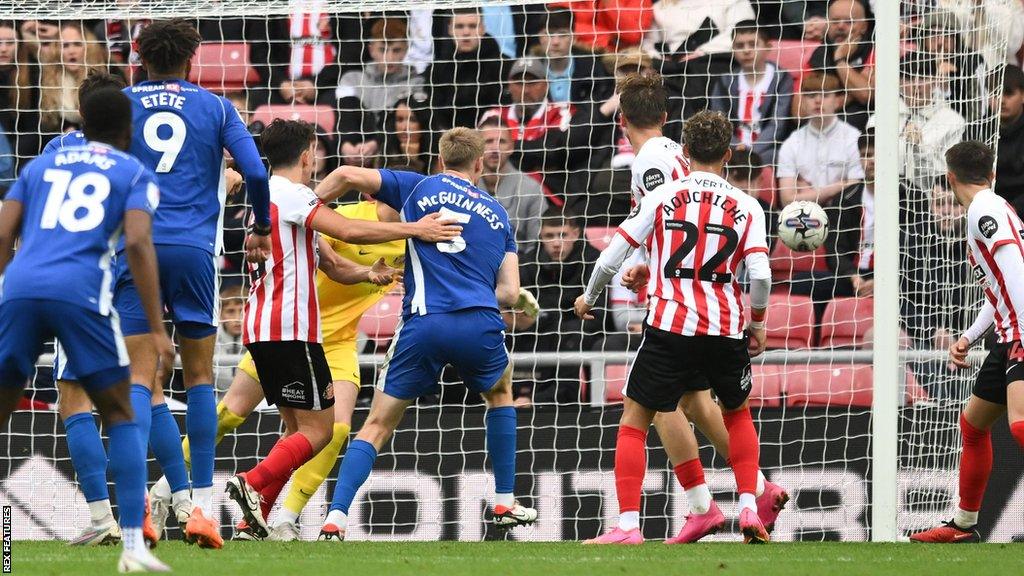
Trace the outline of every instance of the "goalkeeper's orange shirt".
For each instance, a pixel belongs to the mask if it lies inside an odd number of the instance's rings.
[[[394,284],[386,286],[377,286],[366,282],[353,285],[343,285],[330,280],[322,272],[318,272],[317,283],[321,315],[321,327],[324,345],[356,340],[359,321],[363,313],[371,307],[393,288]],[[325,236],[325,238],[337,254],[360,265],[371,265],[382,257],[390,267],[400,269],[404,268],[405,242],[401,240],[375,245],[354,245]],[[360,202],[339,207],[334,210],[347,218],[367,220],[378,220],[375,202]]]

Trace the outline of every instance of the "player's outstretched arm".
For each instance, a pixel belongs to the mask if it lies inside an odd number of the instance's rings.
[[[0,274],[3,274],[4,270],[14,254],[14,245],[20,233],[23,211],[24,207],[20,201],[9,200],[4,202],[2,208],[0,208]]]
[[[366,282],[378,285],[387,285],[401,278],[401,272],[386,265],[383,258],[379,260],[372,266],[359,265],[337,254],[322,237],[319,242],[320,250],[319,269],[325,273],[328,278],[340,284],[351,285]]]
[[[399,222],[378,222],[347,218],[332,210],[316,210],[308,226],[328,236],[353,244],[376,244],[397,240],[416,238],[426,242],[442,242],[449,241],[460,235],[462,228],[454,219],[441,219],[439,213],[429,214],[415,223]]]
[[[326,203],[334,200],[343,194],[351,190],[370,195],[374,195],[380,190],[382,182],[379,170],[350,166],[342,166],[329,173],[314,191],[318,197]]]
[[[151,234],[152,217],[148,212],[141,210],[126,210],[124,218],[125,250],[129,267],[145,314],[149,323],[154,345],[162,366],[168,367],[173,365],[174,353],[173,345],[164,328],[159,289],[159,280],[156,256]]]
[[[519,259],[517,254],[513,252],[507,252],[498,271],[495,293],[499,306],[503,308],[512,307],[516,305],[520,299],[520,290]]]

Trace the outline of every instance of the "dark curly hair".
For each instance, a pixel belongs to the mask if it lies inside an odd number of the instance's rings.
[[[655,128],[661,126],[668,107],[668,96],[661,76],[652,72],[644,74],[631,74],[621,81],[617,88],[619,95],[621,113],[629,123],[639,128]]]
[[[78,97],[80,102],[84,101],[88,96],[91,93],[102,88],[111,87],[118,90],[125,88],[126,84],[124,79],[120,76],[111,74],[105,71],[93,68],[89,70],[87,77],[79,84],[78,91]]]
[[[143,29],[137,37],[137,50],[150,74],[166,74],[181,69],[192,58],[201,42],[202,38],[193,25],[187,19],[175,19],[154,21]]]
[[[684,127],[684,142],[692,159],[702,163],[709,164],[721,161],[729,150],[733,132],[732,123],[720,112],[706,110],[695,114],[686,121]]]

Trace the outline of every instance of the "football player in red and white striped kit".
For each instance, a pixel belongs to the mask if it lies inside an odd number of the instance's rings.
[[[630,371],[616,448],[615,472],[620,514],[619,527],[589,543],[639,544],[644,540],[639,529],[640,488],[646,471],[646,432],[658,412],[677,414],[682,399],[713,389],[721,405],[728,438],[729,457],[740,496],[740,528],[747,542],[765,542],[770,538],[757,512],[758,440],[747,403],[751,382],[750,354],[744,332],[752,338],[752,354],[760,354],[764,347],[764,321],[771,284],[764,211],[755,199],[728,184],[721,176],[730,154],[731,126],[722,114],[702,111],[686,121],[684,149],[692,164],[689,177],[652,189],[619,228],[614,239],[598,260],[585,292],[575,301],[576,314],[585,320],[606,285],[633,250],[645,245],[650,255],[648,289],[651,300],[643,340]],[[745,327],[743,293],[736,278],[741,262],[746,266],[751,286],[751,325]],[[692,433],[686,425],[673,434],[695,447]]]
[[[267,457],[250,470],[236,475],[227,482],[227,492],[241,507],[248,526],[262,539],[269,534],[260,506],[260,492],[270,486],[283,487],[293,471],[323,449],[331,439],[334,420],[332,378],[321,343],[320,313],[315,278],[318,267],[334,280],[347,285],[366,281],[380,284],[391,283],[396,272],[382,264],[372,267],[360,266],[342,259],[319,236],[319,232],[354,244],[373,244],[414,237],[431,242],[449,241],[459,235],[462,227],[433,215],[414,223],[395,223],[350,219],[330,209],[321,210],[322,201],[307,185],[314,171],[315,128],[310,122],[275,120],[261,134],[263,149],[271,167],[270,192],[271,237],[272,252],[264,263],[250,263],[251,287],[244,314],[243,343],[252,356],[267,402],[276,405],[293,433],[277,442]],[[335,174],[328,175],[318,187],[318,192],[339,187],[340,178]]]
[[[980,535],[975,528],[993,461],[991,426],[1006,413],[1010,431],[1020,446],[1024,448],[1024,312],[1024,225],[1012,206],[992,191],[994,156],[992,149],[978,141],[966,141],[951,147],[946,153],[947,177],[957,199],[967,210],[967,239],[970,263],[974,270],[974,275],[984,288],[985,302],[975,321],[949,349],[951,362],[961,368],[969,368],[967,357],[970,346],[994,326],[997,341],[990,351],[977,375],[972,394],[960,417],[963,449],[959,473],[959,503],[953,519],[937,527],[911,535],[910,541],[932,543],[980,542]]]
[[[704,382],[704,390],[683,398],[678,411],[657,414],[654,423],[671,462],[677,480],[686,492],[689,508],[685,523],[678,534],[666,542],[673,543],[691,543],[716,532],[725,524],[725,517],[713,499],[706,482],[695,438],[690,431],[689,420],[693,422],[712,443],[724,459],[729,460],[728,434],[719,408],[710,394],[710,383]],[[660,75],[652,74],[627,76],[618,86],[619,102],[624,130],[637,153],[632,165],[632,202],[637,206],[645,194],[663,184],[676,181],[690,174],[690,165],[681,145],[661,133],[667,118],[667,95]],[[779,486],[767,481],[759,469],[757,491],[757,509],[763,525],[769,533],[773,530],[776,518],[789,499],[787,492]],[[622,282],[637,291],[647,285],[647,253],[642,249],[634,252],[627,262]]]

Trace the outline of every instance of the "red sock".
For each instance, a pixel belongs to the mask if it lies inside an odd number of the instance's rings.
[[[730,463],[733,469],[738,493],[756,494],[758,472],[759,468],[759,442],[749,409],[745,408],[741,410],[730,412],[723,412],[724,422],[728,432],[729,441]]]
[[[245,474],[246,481],[256,492],[261,492],[276,479],[281,481],[283,486],[293,470],[301,466],[313,456],[312,446],[306,437],[300,433],[295,433],[277,442],[267,457],[251,470]]]
[[[704,473],[703,467],[699,459],[696,458],[682,463],[673,468],[678,481],[683,488],[687,490],[706,483]]]
[[[959,476],[959,491],[960,501],[959,506],[962,510],[975,512],[979,511],[992,467],[993,455],[990,431],[979,430],[970,424],[961,413],[960,421],[963,448]]]
[[[265,520],[268,519],[272,508],[281,491],[287,482],[287,478],[284,479],[276,478],[260,491],[261,499],[261,512]]]
[[[1016,422],[1010,424],[1010,429],[1012,434],[1016,440],[1019,445],[1024,449],[1024,420]]]
[[[627,512],[639,511],[643,479],[646,471],[646,432],[629,426],[620,425],[615,452],[615,480],[620,513]]]

